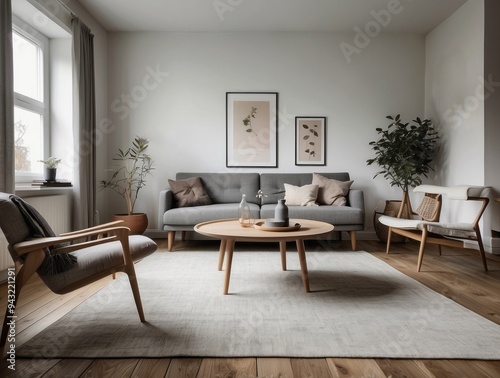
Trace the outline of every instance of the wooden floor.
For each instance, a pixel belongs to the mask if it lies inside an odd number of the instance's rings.
[[[500,377],[500,361],[470,360],[427,360],[326,358],[316,359],[284,358],[194,358],[132,359],[17,359],[15,373],[8,369],[4,357],[0,363],[0,377],[154,377],[247,377],[289,377],[307,377],[311,378],[332,377]],[[400,271],[488,319],[500,325],[500,256],[492,256],[488,254],[489,272],[484,272],[479,258],[474,252],[455,249],[443,248],[443,256],[438,256],[436,247],[430,246],[424,259],[422,272],[416,273],[417,246],[411,242],[394,245],[390,255],[384,254],[385,244],[374,241],[358,241],[358,249],[368,251]],[[17,345],[19,346],[70,311],[87,298],[108,284],[111,279],[106,279],[70,294],[59,296],[51,293],[36,277],[23,290],[17,310]],[[0,287],[0,309],[3,316],[6,303],[6,284]],[[166,241],[159,240],[159,253],[166,253]],[[180,249],[170,253],[182,253],[192,242],[185,242]],[[341,247],[334,250],[349,250],[349,242],[344,241]]]

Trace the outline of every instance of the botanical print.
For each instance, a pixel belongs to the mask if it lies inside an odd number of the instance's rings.
[[[237,161],[251,163],[264,163],[270,161],[269,137],[270,131],[269,118],[270,111],[269,106],[269,102],[259,101],[234,101],[234,114],[233,123],[235,126],[233,144],[234,142],[234,157]]]
[[[312,117],[296,117],[296,165],[325,165],[325,117],[320,117],[314,118]]]
[[[227,146],[226,165],[229,167],[277,167],[277,93],[227,93]]]

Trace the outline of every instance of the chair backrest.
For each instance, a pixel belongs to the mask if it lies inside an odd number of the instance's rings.
[[[13,245],[25,240],[30,237],[31,230],[26,222],[19,209],[12,201],[10,198],[11,194],[0,192],[0,226],[9,244]]]
[[[11,246],[23,241],[30,237],[31,230],[23,217],[18,207],[14,204],[10,198],[11,194],[0,192],[0,227],[6,238],[9,245],[8,249],[14,261],[18,261],[19,259],[17,255],[13,250]]]
[[[441,194],[425,193],[425,194],[419,206],[414,212],[421,217],[425,221],[435,222],[439,221],[441,211],[442,203],[442,198]]]

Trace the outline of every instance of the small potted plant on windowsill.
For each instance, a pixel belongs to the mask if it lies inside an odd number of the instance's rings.
[[[56,181],[57,170],[58,166],[61,161],[62,160],[54,157],[49,157],[48,159],[44,160],[37,160],[40,162],[44,163],[45,165],[44,177],[47,182],[52,182]]]
[[[127,214],[117,214],[113,215],[113,220],[124,220],[126,226],[131,229],[131,234],[141,234],[146,230],[148,223],[147,214],[143,213],[134,213],[134,208],[139,192],[146,184],[146,178],[154,168],[152,158],[146,153],[149,143],[148,139],[136,137],[132,143],[132,146],[125,150],[119,149],[114,161],[118,162],[117,167],[109,170],[112,174],[110,180],[100,180],[100,186],[101,190],[107,188],[112,190],[124,198],[127,209]]]

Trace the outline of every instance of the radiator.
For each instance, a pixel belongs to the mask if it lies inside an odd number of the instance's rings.
[[[54,231],[56,235],[62,233],[71,231],[71,200],[69,195],[48,195],[46,196],[23,197],[23,199],[39,211],[42,216],[46,219],[48,223]]]

